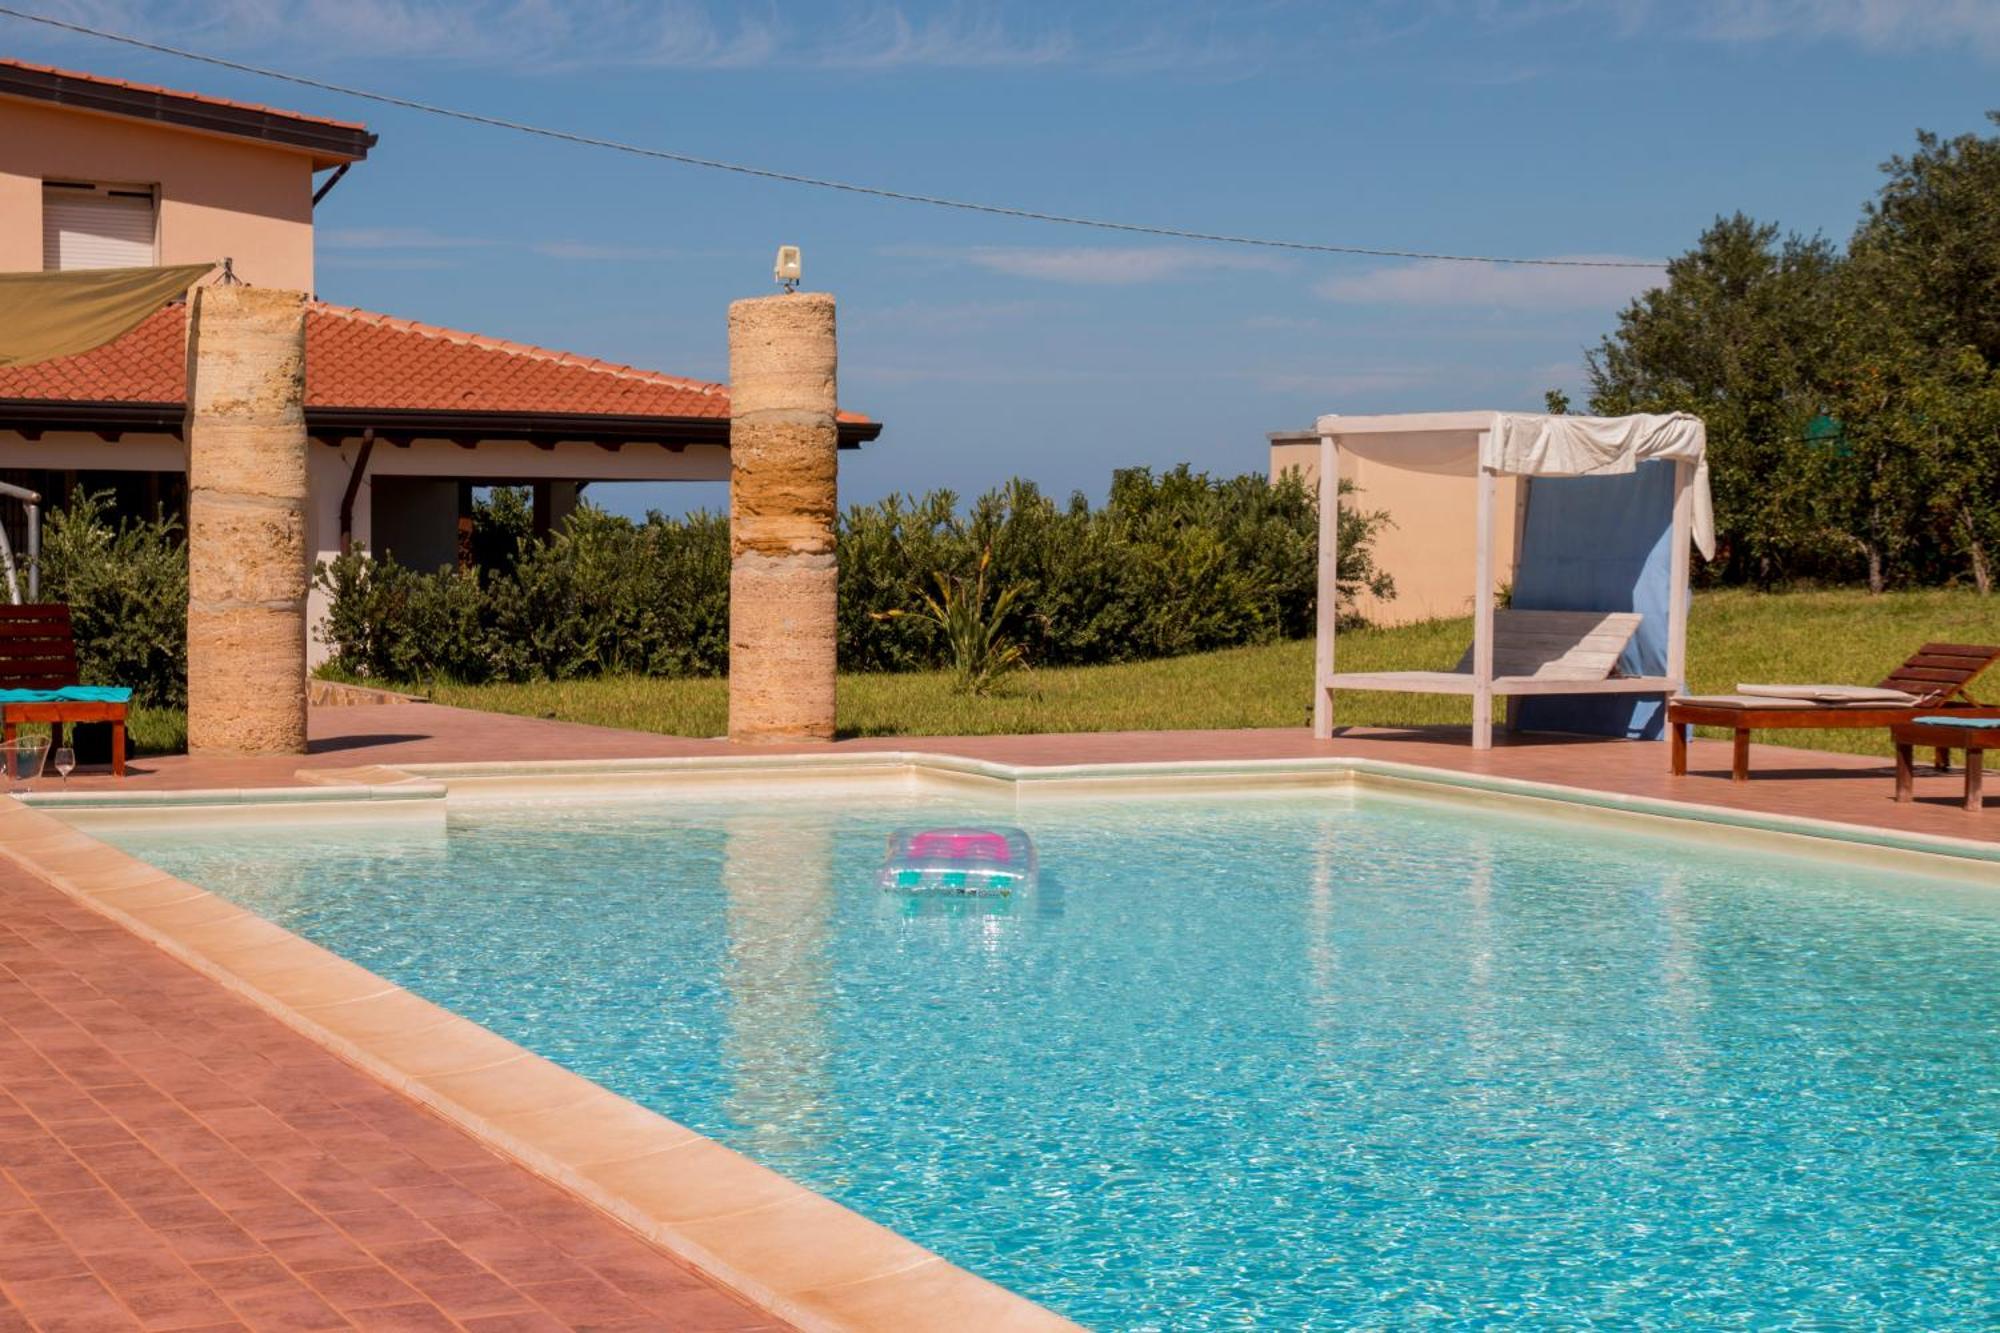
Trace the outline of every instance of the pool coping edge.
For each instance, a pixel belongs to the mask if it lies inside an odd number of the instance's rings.
[[[1876,852],[1917,873],[1970,874],[1982,880],[2000,872],[2000,842],[1886,828],[1882,826],[1775,813],[1349,755],[1278,758],[1023,765],[922,750],[886,750],[855,753],[665,757],[646,759],[548,761],[531,766],[482,763],[408,763],[391,771],[444,785],[449,802],[454,784],[496,779],[495,785],[516,788],[563,777],[682,777],[713,773],[763,777],[902,770],[919,777],[945,775],[986,780],[1018,792],[1041,787],[1101,791],[1237,789],[1230,779],[1250,779],[1255,786],[1322,785],[1329,779],[1372,779],[1454,793],[1472,793],[1614,816],[1658,829],[1660,822],[1720,826],[1759,842],[1771,839],[1788,850],[1830,855],[1851,847]]]
[[[1076,1324],[775,1171],[228,901],[113,847],[43,809],[0,796],[0,856],[180,961],[389,1088],[422,1104],[496,1152],[581,1199],[753,1305],[803,1330],[924,1329],[1074,1330]]]

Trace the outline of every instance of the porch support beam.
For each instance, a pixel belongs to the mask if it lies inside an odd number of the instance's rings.
[[[1315,739],[1331,739],[1334,722],[1334,701],[1331,691],[1336,659],[1339,540],[1338,517],[1339,475],[1339,451],[1336,436],[1322,433],[1319,443],[1318,478],[1318,547],[1314,681],[1312,724]]]
[[[1493,643],[1496,603],[1492,551],[1496,496],[1496,474],[1482,462],[1478,465],[1476,499],[1476,579],[1473,676],[1472,749],[1483,750],[1491,748],[1493,725]],[[1484,438],[1482,434],[1480,456],[1485,457]]]

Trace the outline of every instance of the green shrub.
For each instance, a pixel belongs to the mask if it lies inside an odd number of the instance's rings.
[[[935,574],[936,593],[920,593],[920,607],[910,612],[899,608],[873,613],[877,620],[893,620],[912,615],[941,634],[950,655],[955,689],[965,694],[986,695],[1002,680],[1025,665],[1022,646],[1008,635],[1006,625],[1012,606],[1026,586],[1018,583],[1003,588],[989,601],[986,588],[992,553],[989,547],[981,556],[975,576],[969,579],[940,572]]]
[[[81,676],[85,683],[130,686],[138,706],[182,709],[186,701],[187,551],[180,525],[169,520],[111,519],[107,495],[78,492],[69,504],[48,513],[42,536],[40,596],[43,601],[67,603],[72,613]]]
[[[568,679],[623,671],[670,676],[721,674],[727,663],[729,566],[727,519],[703,512],[675,522],[653,515],[641,525],[583,504],[551,540],[523,547],[511,572],[488,583],[489,612],[495,631],[494,672],[505,679]]]
[[[849,508],[840,532],[840,652],[846,670],[914,670],[942,665],[946,659],[920,619],[874,617],[871,613],[905,604],[931,587],[936,576],[969,577],[984,551],[992,551],[992,584],[1020,588],[1017,634],[1028,661],[1039,666],[1083,665],[1154,658],[1303,636],[1312,632],[1317,589],[1317,497],[1291,474],[1272,484],[1256,474],[1216,481],[1183,465],[1159,476],[1143,468],[1117,471],[1106,506],[1094,510],[1079,492],[1063,506],[1021,478],[981,497],[963,517],[949,491]],[[1371,542],[1387,517],[1343,507],[1339,585],[1348,621],[1359,589],[1393,597],[1393,582],[1372,564]]]
[[[405,681],[444,679],[478,681],[491,678],[492,632],[486,622],[486,602],[477,573],[446,570],[421,575],[391,560],[375,561],[357,550],[318,565],[315,578],[330,595],[329,613],[317,632],[332,651],[336,668],[360,677]]]
[[[980,497],[965,513],[947,490],[850,507],[839,521],[838,641],[841,666],[848,671],[905,671],[952,664],[964,654],[923,615],[902,615],[932,593],[980,578],[1008,593],[1007,641],[1033,666],[1063,666],[1146,659],[1309,635],[1316,601],[1317,497],[1290,476],[1273,485],[1259,475],[1217,480],[1183,466],[1158,476],[1143,468],[1116,473],[1107,504],[1094,510],[1080,493],[1061,505],[1021,479]],[[318,579],[331,596],[332,612],[323,631],[339,671],[400,681],[564,680],[630,672],[675,677],[726,673],[730,560],[727,517],[703,512],[674,521],[655,513],[636,523],[585,504],[547,541],[532,538],[518,493],[499,491],[475,509],[474,548],[496,562],[471,573],[423,573],[353,555],[320,567]],[[1362,587],[1393,596],[1392,582],[1373,568],[1369,542],[1386,518],[1343,508],[1340,589],[1345,606]]]

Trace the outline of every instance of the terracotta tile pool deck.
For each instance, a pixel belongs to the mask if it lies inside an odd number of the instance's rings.
[[[0,1331],[130,1329],[744,1329],[780,1327],[613,1222],[39,879],[0,861]],[[1326,743],[1291,730],[847,740],[836,750],[924,750],[1018,764],[1356,756],[1919,833],[2000,841],[2000,796],[1979,813],[1958,808],[1961,776],[1920,773],[1915,804],[1894,803],[1889,760],[1756,746],[1751,783],[1729,783],[1727,744],[1695,742],[1688,777],[1670,777],[1664,746],[1527,737],[1475,755],[1459,733],[1352,732]],[[739,753],[724,744],[419,705],[315,709],[307,758],[139,758],[122,784],[106,775],[75,775],[71,789],[243,788],[299,785],[298,770],[425,762],[670,757]]]
[[[13,867],[0,864],[0,1330],[227,1329],[459,1329],[508,1333],[571,1328],[749,1330],[782,1328],[586,1206],[116,925]]]

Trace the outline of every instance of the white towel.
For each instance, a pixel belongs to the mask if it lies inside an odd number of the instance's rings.
[[[1913,705],[1921,701],[1919,696],[1895,689],[1846,685],[1784,685],[1739,683],[1736,687],[1737,693],[1765,698],[1800,700],[1815,703],[1851,704]]]

